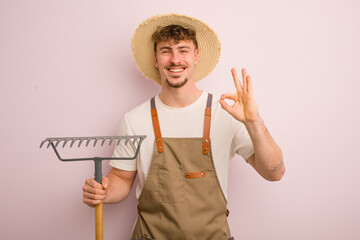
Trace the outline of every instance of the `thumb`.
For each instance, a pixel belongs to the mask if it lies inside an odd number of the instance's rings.
[[[106,189],[109,185],[109,178],[108,178],[104,176],[102,179],[102,184],[103,188],[105,188]]]

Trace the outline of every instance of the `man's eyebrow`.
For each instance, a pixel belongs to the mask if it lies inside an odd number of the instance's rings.
[[[191,47],[189,46],[181,46],[177,47],[177,49],[191,49]],[[172,48],[168,46],[163,46],[162,48],[161,46],[159,50],[167,49],[168,50],[172,50]]]
[[[160,50],[166,49],[171,50],[172,48],[168,46],[162,46],[164,47],[160,47],[159,51]]]
[[[178,49],[183,49],[184,48],[191,49],[191,47],[189,46],[179,46]]]

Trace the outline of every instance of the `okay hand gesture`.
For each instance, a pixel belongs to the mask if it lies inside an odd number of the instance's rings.
[[[240,81],[234,68],[232,68],[231,71],[235,85],[236,89],[236,93],[226,93],[221,96],[220,103],[223,109],[227,111],[230,114],[236,119],[243,123],[251,123],[259,120],[260,118],[254,96],[252,88],[252,84],[250,75],[247,75],[245,68],[242,69],[242,73],[243,85]],[[229,99],[234,101],[233,105],[229,105],[224,99]]]

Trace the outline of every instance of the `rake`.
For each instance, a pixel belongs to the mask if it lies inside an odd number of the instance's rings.
[[[40,143],[40,148],[47,142],[47,148],[52,147],[56,154],[59,160],[67,162],[68,161],[84,161],[93,160],[95,164],[95,180],[101,184],[102,180],[102,160],[131,160],[136,158],[138,154],[141,145],[143,141],[146,137],[145,135],[135,135],[131,136],[106,136],[84,137],[65,137],[47,138]],[[63,148],[68,144],[71,149],[76,144],[79,148],[84,143],[85,147],[88,147],[90,143],[94,147],[99,143],[101,143],[101,147],[108,143],[110,147],[113,143],[117,145],[124,144],[124,145],[131,144],[131,146],[135,151],[134,155],[129,157],[96,157],[74,158],[62,158],[59,153],[58,149],[59,145]],[[95,206],[95,240],[103,240],[103,205],[102,203]]]

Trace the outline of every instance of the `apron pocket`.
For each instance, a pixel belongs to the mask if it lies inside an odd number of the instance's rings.
[[[185,180],[183,176],[183,169],[182,165],[171,166],[167,165],[159,165],[158,177],[159,181],[159,201],[169,203],[179,203],[184,202],[184,186]]]

